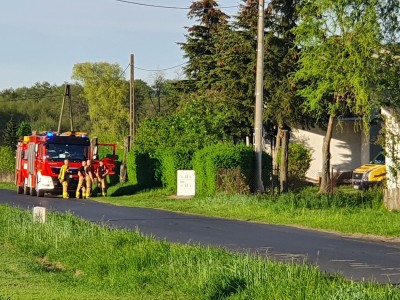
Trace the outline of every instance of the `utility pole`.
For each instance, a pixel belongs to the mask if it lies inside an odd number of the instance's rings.
[[[135,121],[135,109],[134,80],[134,54],[131,54],[130,57],[130,128],[129,133],[130,137],[128,143],[128,151],[130,151],[133,145],[133,142],[135,134],[135,126],[136,128]]]
[[[256,157],[256,172],[255,176],[256,184],[255,188],[257,193],[264,193],[264,188],[262,178],[262,162],[263,142],[262,144],[263,137],[262,133],[263,125],[263,84],[264,62],[264,0],[259,0],[258,9],[258,25],[257,48],[257,59],[256,82],[256,92],[255,111],[254,134],[254,149]]]

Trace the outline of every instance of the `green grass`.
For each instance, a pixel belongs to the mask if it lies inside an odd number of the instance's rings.
[[[84,221],[69,214],[49,213],[45,224],[33,223],[31,212],[0,205],[0,299],[206,299],[330,299],[400,299],[400,290],[389,285],[350,282],[337,275],[327,275],[320,272],[316,267],[308,265],[279,263],[256,257],[227,252],[221,249],[184,245],[171,244],[164,241],[156,241],[137,232],[125,230],[118,230]]]
[[[16,185],[13,183],[7,183],[1,182],[0,184],[0,188],[3,189],[16,190]]]
[[[389,237],[400,237],[400,212],[390,212],[383,206],[383,196],[381,190],[373,190],[366,192],[361,192],[345,187],[338,190],[332,195],[322,195],[318,193],[316,188],[309,188],[297,193],[291,193],[279,196],[259,195],[246,196],[238,195],[225,195],[221,194],[213,197],[204,198],[182,199],[171,198],[162,190],[139,192],[128,196],[99,198],[95,200],[119,205],[155,208],[202,215],[275,224],[284,224],[351,234],[374,235]]]

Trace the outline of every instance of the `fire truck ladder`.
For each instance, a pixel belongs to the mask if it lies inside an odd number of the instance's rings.
[[[57,133],[60,134],[61,132],[61,123],[62,121],[66,97],[70,98],[69,99],[69,112],[70,124],[70,128],[71,132],[74,131],[73,125],[72,106],[72,101],[70,85],[68,84],[66,84],[62,103],[60,116],[59,120]]]

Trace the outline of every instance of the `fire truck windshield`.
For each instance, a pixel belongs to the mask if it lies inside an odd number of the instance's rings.
[[[88,146],[82,145],[74,145],[54,144],[48,143],[47,146],[47,154],[48,160],[57,161],[61,161],[65,159],[67,159],[71,161],[80,161],[88,159]]]

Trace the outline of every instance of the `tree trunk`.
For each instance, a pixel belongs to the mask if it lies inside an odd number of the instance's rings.
[[[289,131],[287,130],[282,130],[281,158],[280,169],[280,192],[283,193],[289,192],[288,191],[288,153],[289,135]]]
[[[330,161],[331,157],[330,150],[330,144],[332,136],[334,121],[334,116],[330,115],[327,129],[322,149],[322,172],[321,176],[320,193],[328,193],[330,190],[331,181],[330,174]]]
[[[384,117],[385,127],[385,142],[386,162],[386,181],[384,193],[384,201],[386,208],[390,211],[400,211],[400,172],[393,172],[393,170],[397,170],[398,163],[400,158],[400,145],[399,141],[400,131],[400,123],[398,117],[399,113],[397,109],[386,107],[381,107],[381,113]]]
[[[281,146],[282,138],[282,134],[281,127],[278,127],[276,136],[275,141],[274,149],[273,150],[273,155],[272,168],[273,168],[272,172],[272,176],[271,181],[272,179],[272,183],[273,193],[275,190],[275,188],[279,188],[276,190],[279,191],[280,189],[278,185],[279,183],[279,165],[278,156]]]
[[[281,146],[282,138],[282,134],[281,127],[278,127],[275,142],[275,148],[272,150],[274,151],[273,156],[273,174],[274,176],[278,176],[278,170],[279,166],[278,159],[278,154]]]

